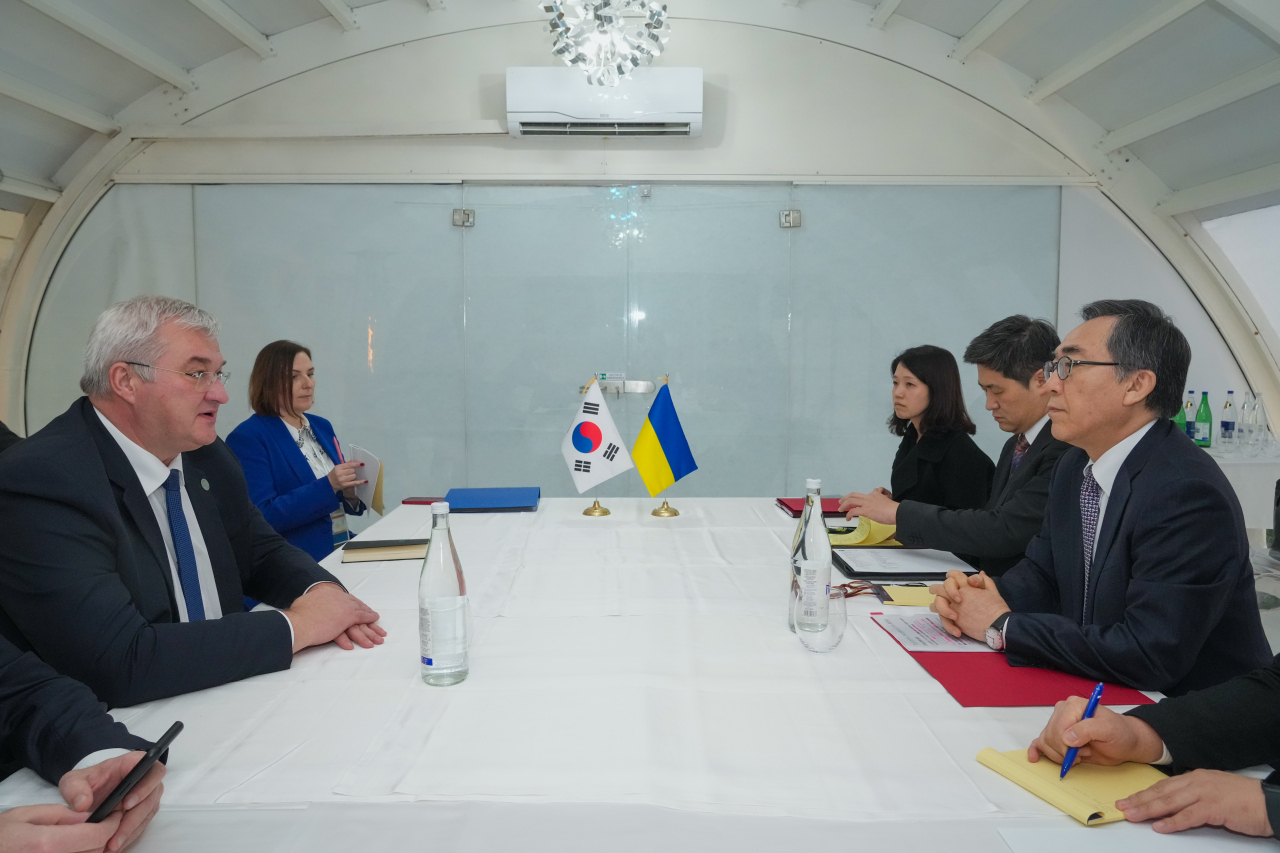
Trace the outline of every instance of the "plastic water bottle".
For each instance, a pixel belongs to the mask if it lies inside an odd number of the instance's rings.
[[[830,560],[817,560],[801,560],[800,597],[796,608],[795,627],[798,632],[820,633],[826,630],[829,619],[829,614],[832,564]]]
[[[807,479],[806,484],[806,503],[794,537],[791,558],[788,609],[788,626],[793,633],[796,629],[795,618],[796,605],[800,595],[802,577],[801,560],[815,560],[826,564],[828,583],[830,578],[831,548],[828,530],[822,512],[821,479]]]
[[[468,676],[469,616],[465,577],[449,529],[449,505],[445,501],[431,504],[433,526],[427,553],[420,575],[418,596],[422,679],[429,685],[445,686],[459,683]]]
[[[1189,438],[1196,440],[1195,431],[1196,403],[1194,390],[1188,389],[1184,406],[1184,419],[1186,432]]]
[[[1227,390],[1227,399],[1220,420],[1220,434],[1221,444],[1224,450],[1230,451],[1235,444],[1237,416],[1234,404],[1233,390]]]

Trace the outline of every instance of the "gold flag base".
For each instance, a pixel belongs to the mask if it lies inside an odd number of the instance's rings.
[[[584,516],[599,517],[607,516],[611,514],[610,510],[601,506],[599,500],[595,500],[594,505],[582,511]]]
[[[680,515],[679,511],[670,507],[668,502],[664,500],[662,506],[652,511],[652,515],[658,517],[675,517]]]

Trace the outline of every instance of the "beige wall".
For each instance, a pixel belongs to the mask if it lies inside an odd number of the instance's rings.
[[[0,211],[0,267],[4,266],[10,255],[24,217],[19,213],[7,211]]]

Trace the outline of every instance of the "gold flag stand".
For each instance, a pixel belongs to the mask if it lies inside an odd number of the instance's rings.
[[[665,499],[662,506],[652,511],[651,515],[658,517],[675,517],[681,515],[677,509],[670,507],[668,502]]]

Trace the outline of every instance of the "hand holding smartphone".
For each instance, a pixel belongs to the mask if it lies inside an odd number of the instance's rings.
[[[137,784],[164,753],[183,728],[183,722],[175,722],[165,733],[144,755],[133,768],[108,795],[87,819],[88,823],[98,823],[106,819],[115,808]]]

